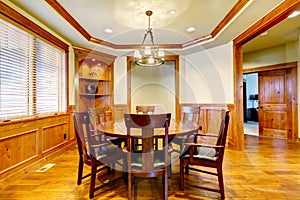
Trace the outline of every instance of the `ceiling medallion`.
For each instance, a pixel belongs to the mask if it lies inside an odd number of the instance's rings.
[[[137,65],[144,66],[158,66],[164,64],[164,53],[163,49],[158,49],[160,48],[155,47],[154,43],[153,38],[152,28],[150,28],[150,16],[151,16],[153,12],[149,10],[150,11],[146,11],[146,15],[148,16],[148,27],[144,36],[140,49],[136,49],[134,52],[134,56],[135,62]],[[144,45],[145,39],[146,39],[149,34],[151,41],[151,43],[153,45]]]

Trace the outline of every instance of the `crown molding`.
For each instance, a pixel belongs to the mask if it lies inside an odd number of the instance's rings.
[[[142,45],[138,44],[130,44],[120,45],[108,42],[104,40],[91,36],[71,15],[71,14],[66,11],[60,3],[56,0],[45,0],[45,2],[49,4],[57,13],[59,15],[63,18],[76,30],[88,41],[92,42],[96,44],[100,44],[110,48],[118,50],[125,49],[131,49],[138,48]],[[226,26],[230,21],[232,21],[247,4],[251,0],[239,0],[220,22],[209,35],[198,38],[182,44],[157,44],[158,47],[168,49],[184,49],[215,38]]]

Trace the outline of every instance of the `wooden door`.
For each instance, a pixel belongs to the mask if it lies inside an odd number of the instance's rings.
[[[290,139],[294,139],[297,133],[296,126],[293,122],[293,118],[296,117],[296,103],[295,103],[297,91],[296,78],[296,68],[290,68],[284,69],[260,72],[258,74],[259,100],[259,135],[264,136],[268,136],[278,138]]]

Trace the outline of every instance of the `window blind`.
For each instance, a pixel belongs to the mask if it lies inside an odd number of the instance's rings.
[[[66,111],[66,79],[65,52],[41,40],[11,24],[0,18],[0,120],[5,120],[15,118],[19,118],[43,114],[51,114]]]

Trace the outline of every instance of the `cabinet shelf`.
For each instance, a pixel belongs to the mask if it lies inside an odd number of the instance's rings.
[[[93,78],[79,77],[80,80],[82,80],[94,82],[110,82],[110,80],[104,79],[97,79]]]
[[[106,112],[110,110],[113,103],[113,87],[114,81],[113,77],[114,71],[114,61],[116,57],[111,55],[89,49],[85,49],[80,47],[73,47],[75,55],[75,70],[78,75],[76,85],[76,110],[85,111],[89,108],[105,108]]]
[[[81,93],[80,96],[93,97],[101,97],[104,96],[102,97],[110,96],[110,94],[87,94]]]

